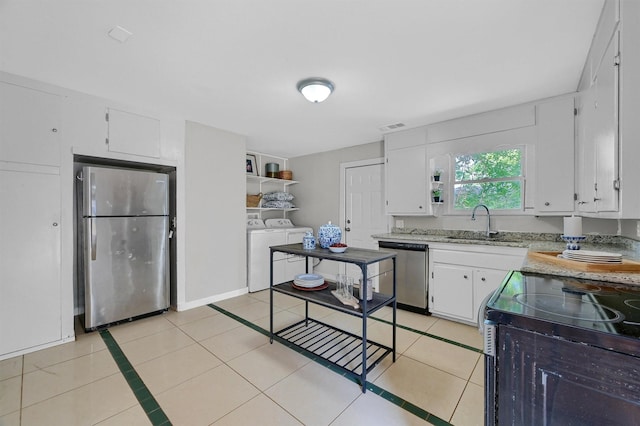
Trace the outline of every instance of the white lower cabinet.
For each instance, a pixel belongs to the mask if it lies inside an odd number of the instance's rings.
[[[60,340],[62,332],[61,323],[60,232],[60,178],[57,168],[28,166],[0,162],[0,231],[0,319],[0,359],[43,345]]]
[[[500,285],[507,274],[511,270],[516,270],[520,268],[526,255],[527,249],[523,248],[500,247],[473,245],[464,246],[458,245],[439,244],[435,247],[431,244],[429,250],[430,262],[429,289],[429,310],[433,315],[469,324],[477,324],[478,314],[484,299]]]
[[[438,313],[470,321],[473,317],[473,293],[472,288],[473,278],[473,270],[470,268],[454,265],[435,263],[432,272],[432,289],[430,292],[430,298],[429,308],[432,313]]]

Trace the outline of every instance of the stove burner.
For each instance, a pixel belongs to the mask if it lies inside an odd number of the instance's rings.
[[[537,294],[527,294],[521,293],[513,296],[514,300],[522,305],[530,308],[534,310],[557,316],[583,321],[603,323],[613,323],[618,322],[624,319],[624,315],[618,311],[607,307],[603,305],[589,301],[582,300],[583,295],[578,292],[568,292],[563,295]]]
[[[624,304],[634,309],[640,310],[640,300],[638,299],[629,299],[624,301]]]

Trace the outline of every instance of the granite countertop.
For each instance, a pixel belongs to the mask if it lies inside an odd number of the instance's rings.
[[[402,241],[412,241],[417,242],[497,246],[526,248],[530,251],[540,252],[549,251],[561,252],[566,248],[566,244],[562,239],[560,234],[540,233],[501,232],[490,238],[486,238],[483,232],[446,230],[434,230],[399,228],[394,228],[391,233],[371,235],[375,240]],[[562,276],[584,279],[640,285],[640,272],[587,272],[540,260],[527,256],[520,270],[524,272],[529,272]],[[640,261],[640,241],[618,236],[602,235],[587,235],[585,241],[581,243],[581,248],[585,250],[613,252],[622,254],[625,259]]]

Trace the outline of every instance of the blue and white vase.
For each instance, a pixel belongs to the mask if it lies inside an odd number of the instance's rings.
[[[328,223],[319,227],[318,232],[318,241],[321,248],[327,248],[333,244],[340,243],[342,234],[341,228],[335,225],[332,225],[330,221]]]
[[[311,250],[315,249],[316,245],[315,237],[314,237],[312,232],[311,231],[307,231],[305,235],[303,237],[303,249],[307,250]]]

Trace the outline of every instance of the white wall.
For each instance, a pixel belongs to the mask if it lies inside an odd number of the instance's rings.
[[[182,310],[246,292],[246,208],[245,204],[246,182],[245,162],[246,142],[243,136],[187,121],[185,138],[186,218],[186,284],[184,293],[178,293],[178,309]]]

